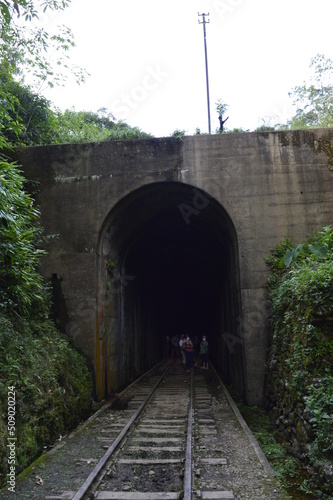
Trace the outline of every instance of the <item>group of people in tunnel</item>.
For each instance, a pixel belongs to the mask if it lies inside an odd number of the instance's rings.
[[[202,336],[202,340],[199,342],[198,336],[195,336],[193,340],[190,336],[185,334],[179,335],[176,334],[170,338],[168,335],[165,335],[163,340],[164,346],[164,357],[167,358],[171,357],[173,359],[181,359],[186,371],[189,373],[193,364],[197,367],[197,358],[200,357],[202,369],[208,369],[208,361],[209,347],[207,339],[205,335]]]

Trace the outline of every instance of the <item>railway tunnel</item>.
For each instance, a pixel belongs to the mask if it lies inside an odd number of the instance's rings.
[[[227,382],[232,382],[240,391],[244,392],[244,356],[242,343],[231,341],[236,338],[240,311],[240,300],[237,237],[233,223],[224,208],[208,193],[186,184],[175,182],[151,183],[128,194],[115,205],[107,216],[100,233],[98,259],[98,321],[96,355],[97,389],[102,397],[128,384],[139,375],[151,367],[163,357],[163,336],[186,333],[192,337],[206,335],[209,341],[211,360]]]

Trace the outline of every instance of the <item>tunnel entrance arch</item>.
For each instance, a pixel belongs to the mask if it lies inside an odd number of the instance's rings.
[[[207,193],[193,186],[177,182],[160,182],[146,185],[125,196],[112,208],[105,220],[100,232],[98,255],[98,307],[96,349],[96,374],[98,396],[103,397],[126,385],[163,358],[163,336],[186,333],[199,339],[205,334],[208,338],[210,346],[210,357],[222,375],[243,393],[244,389],[244,368],[245,362],[242,344],[229,340],[237,337],[237,322],[241,310],[240,299],[237,235],[232,221],[222,205]]]

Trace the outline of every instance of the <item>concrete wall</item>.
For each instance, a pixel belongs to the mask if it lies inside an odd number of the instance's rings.
[[[162,242],[148,258],[143,248],[154,248],[159,221],[163,221],[163,231],[180,244],[172,255],[173,267],[179,248],[190,248],[193,267],[204,266],[200,280],[207,274],[211,276],[213,287],[206,280],[205,287],[214,289],[209,302],[220,296],[212,310],[215,317],[211,337],[215,352],[212,356],[221,369],[245,394],[249,403],[257,404],[262,401],[267,343],[266,318],[269,312],[265,291],[267,272],[263,257],[287,236],[297,243],[313,231],[333,222],[333,129],[307,131],[256,133],[186,137],[182,140],[173,138],[16,149],[16,156],[28,179],[40,182],[37,199],[46,233],[60,235],[46,246],[50,254],[42,260],[41,273],[57,283],[58,319],[77,347],[85,353],[94,368],[96,379],[96,392],[100,397],[126,383],[158,359],[159,351],[153,331],[157,324],[150,309],[145,304],[150,296],[147,291],[159,269],[159,258],[163,253]],[[202,241],[201,254],[207,254],[213,247],[212,265],[194,255],[194,247]],[[124,274],[131,265],[138,279],[131,282]],[[105,269],[106,263],[113,261],[117,267],[113,274]],[[118,280],[117,293],[110,293],[110,287]],[[154,262],[154,273],[149,274],[148,261]],[[211,313],[208,304],[202,314]],[[129,358],[131,367],[123,368]],[[142,234],[145,230],[149,235],[146,240]],[[215,332],[215,322],[221,323]],[[139,281],[140,272],[146,277]]]

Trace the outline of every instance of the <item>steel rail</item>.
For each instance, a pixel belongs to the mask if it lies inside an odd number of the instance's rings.
[[[237,406],[217,371],[214,365],[211,362],[211,366],[227,400],[239,423],[243,429],[256,454],[258,459],[262,466],[265,472],[268,476],[275,477],[276,474],[262,450],[257,440],[248,426],[240,412]]]
[[[155,385],[150,393],[144,400],[139,407],[135,412],[114,441],[100,460],[83,484],[72,499],[73,500],[82,500],[98,477],[103,470],[112,455],[121,443],[131,428],[132,426],[151,399],[159,386],[173,365],[175,363],[171,363],[167,368]]]
[[[185,467],[184,482],[184,500],[192,500],[192,445],[193,423],[193,377],[194,379],[193,368],[191,371],[190,388],[189,406],[188,413],[188,422],[187,433],[186,450]]]

